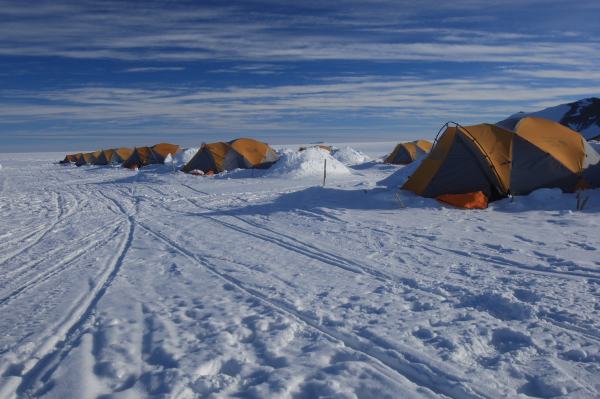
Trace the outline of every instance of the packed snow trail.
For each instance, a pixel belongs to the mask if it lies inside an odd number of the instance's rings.
[[[600,396],[600,263],[597,259],[600,193],[592,190],[586,211],[574,213],[575,197],[549,190],[493,204],[489,210],[464,212],[407,194],[398,201],[395,190],[374,185],[399,168],[373,162],[349,167],[353,174],[328,177],[327,187],[322,188],[319,174],[293,178],[234,172],[221,177],[203,178],[172,172],[170,167],[151,167],[137,173],[114,167],[76,167],[51,164],[62,155],[1,154],[0,224],[0,397],[248,397],[447,398],[546,397],[594,398]]]

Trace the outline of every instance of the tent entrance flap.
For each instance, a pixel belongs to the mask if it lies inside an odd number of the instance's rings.
[[[433,198],[445,194],[461,194],[476,191],[482,191],[488,198],[496,194],[496,190],[490,179],[489,175],[485,171],[477,157],[473,152],[461,134],[456,134],[454,138],[454,142],[446,155],[445,159],[423,193],[424,196]]]

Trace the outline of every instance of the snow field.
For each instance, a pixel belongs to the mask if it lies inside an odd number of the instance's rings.
[[[600,354],[600,263],[597,259],[600,190],[589,191],[588,209],[575,213],[575,196],[548,190],[497,202],[485,211],[462,211],[404,192],[397,198],[394,184],[376,184],[398,171],[396,177],[406,174],[406,168],[374,163],[346,167],[350,174],[330,175],[326,187],[320,187],[322,172],[289,178],[290,173],[266,178],[233,173],[222,178],[203,178],[170,171],[168,167],[153,167],[136,172],[110,167],[72,167],[49,164],[60,157],[53,153],[31,163],[32,155],[0,155],[0,184],[0,396],[69,397],[246,397],[437,398],[556,397],[591,398],[599,396]]]

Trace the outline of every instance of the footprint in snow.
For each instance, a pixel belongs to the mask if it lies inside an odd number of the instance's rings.
[[[500,352],[505,353],[515,351],[525,348],[534,346],[533,340],[529,335],[507,328],[498,328],[492,334],[491,344]]]

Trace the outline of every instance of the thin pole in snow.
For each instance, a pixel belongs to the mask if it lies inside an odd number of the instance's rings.
[[[328,160],[324,159],[324,165],[323,182],[323,187],[325,186],[326,182],[326,167],[327,161]]]

